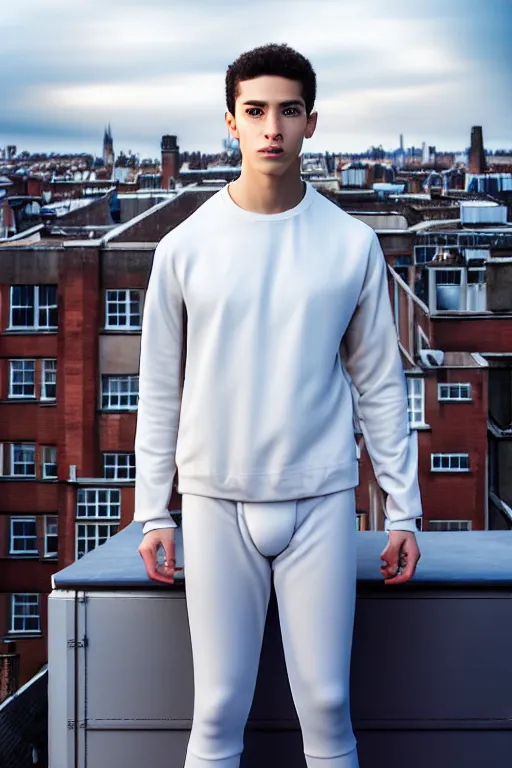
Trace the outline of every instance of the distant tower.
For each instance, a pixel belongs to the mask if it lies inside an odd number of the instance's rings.
[[[471,145],[469,155],[469,174],[480,174],[485,172],[487,168],[486,163],[484,149],[482,127],[480,126],[473,126],[471,132]]]
[[[105,167],[111,167],[114,165],[114,161],[113,140],[111,132],[110,124],[109,122],[108,128],[105,129],[103,143],[103,159]]]
[[[400,150],[403,154],[404,150],[404,145],[403,134],[400,134]]]
[[[161,187],[165,190],[173,189],[179,174],[180,160],[179,146],[177,144],[177,136],[173,135],[163,135],[161,141],[162,165],[162,180]]]

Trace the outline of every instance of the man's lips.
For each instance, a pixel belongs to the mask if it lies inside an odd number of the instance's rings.
[[[274,147],[271,146],[263,148],[258,152],[260,153],[277,154],[281,154],[283,151],[283,149],[279,147]]]

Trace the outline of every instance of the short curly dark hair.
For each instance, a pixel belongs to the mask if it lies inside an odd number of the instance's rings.
[[[302,92],[308,117],[312,110],[316,96],[316,74],[308,59],[286,44],[268,44],[253,49],[240,55],[227,69],[225,82],[226,102],[228,111],[234,115],[237,92],[239,82],[265,75],[275,75],[302,82]]]

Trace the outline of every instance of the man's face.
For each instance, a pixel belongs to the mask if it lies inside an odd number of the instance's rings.
[[[239,139],[243,165],[261,173],[281,176],[296,162],[301,151],[303,140],[312,136],[316,126],[317,115],[313,112],[307,118],[301,83],[290,79],[278,76],[261,76],[256,78],[239,83],[234,116],[226,112],[226,121],[232,135]],[[264,150],[269,147],[276,148],[276,153]]]

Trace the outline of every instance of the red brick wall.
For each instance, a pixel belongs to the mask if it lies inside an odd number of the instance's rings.
[[[509,353],[512,349],[512,317],[495,317],[491,315],[484,318],[471,318],[467,316],[458,316],[450,319],[437,316],[431,317],[431,324],[433,331],[432,347],[446,351],[465,351],[485,353],[490,352]]]
[[[16,644],[16,652],[20,654],[20,674],[19,685],[22,686],[32,678],[48,660],[47,645],[47,593],[40,593],[41,636],[23,638],[19,635],[9,635],[8,631],[10,624],[10,604],[11,598],[10,593],[0,592],[0,638],[8,637],[13,639]],[[31,588],[25,591],[36,592],[36,589]]]
[[[459,519],[472,521],[472,530],[485,530],[487,439],[488,385],[487,368],[443,368],[429,372],[425,378],[425,419],[431,429],[418,431],[419,447],[419,477],[424,519],[424,530],[428,530],[428,519]],[[467,453],[470,458],[470,472],[431,472],[431,453]],[[356,503],[359,511],[369,511],[369,487],[377,485],[369,457],[365,446],[361,456],[360,471],[360,484],[356,494]],[[437,383],[459,382],[472,384],[472,401],[443,403],[437,400]]]
[[[97,421],[96,414],[98,385],[98,337],[99,303],[100,298],[98,252],[94,249],[68,249],[61,256],[59,267],[59,322],[57,374],[58,408],[58,429],[61,437],[58,459],[67,477],[69,465],[76,465],[78,475],[88,477],[94,475],[94,458],[97,446]]]

